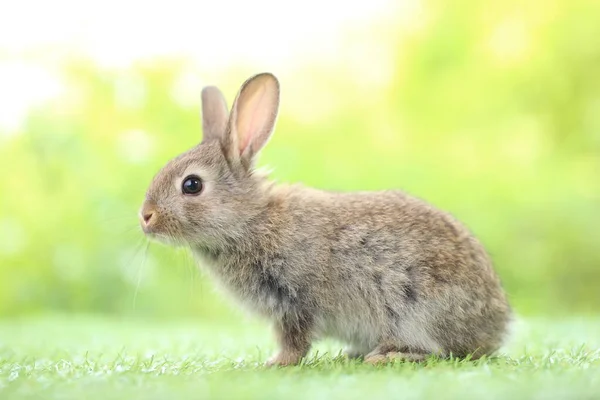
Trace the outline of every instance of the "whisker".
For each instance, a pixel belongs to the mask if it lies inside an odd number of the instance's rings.
[[[142,235],[142,237],[138,238],[133,247],[134,251],[130,258],[127,261],[127,265],[131,264],[135,258],[136,258],[140,251],[143,247],[143,244],[145,239]]]
[[[141,230],[137,221],[130,218],[125,219],[121,219],[117,223],[105,221],[101,222],[99,226],[101,229],[109,231],[113,234],[124,235],[129,235],[135,231],[139,229]],[[139,232],[135,232],[136,234]]]
[[[135,230],[136,230],[140,229],[138,225],[136,224],[133,225],[128,227],[122,232],[123,234],[130,233]]]
[[[197,270],[195,261],[193,257],[190,252],[186,250],[185,253],[185,263],[187,268],[190,272],[190,290],[189,297],[190,295],[190,300],[192,299],[195,291]]]
[[[118,220],[123,220],[135,218],[135,213],[133,217],[132,216],[132,215],[128,213],[129,214],[124,215],[107,217],[103,218],[100,219],[100,222],[110,222]]]
[[[142,276],[142,274],[144,270],[147,258],[149,246],[150,246],[150,241],[146,239],[146,244],[144,248],[144,251],[143,255],[142,262],[139,269],[138,270],[136,286],[134,293],[132,305],[132,306],[135,311],[137,298],[141,282]]]

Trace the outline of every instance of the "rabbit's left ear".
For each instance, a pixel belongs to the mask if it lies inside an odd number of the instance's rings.
[[[228,133],[230,137],[227,144],[229,157],[238,158],[246,168],[250,168],[257,154],[266,144],[270,138],[274,129],[278,113],[280,97],[280,89],[278,79],[271,73],[261,73],[250,78],[243,84],[233,104],[229,121]]]
[[[202,102],[202,119],[203,141],[218,139],[218,140],[222,139],[227,128],[228,116],[229,113],[225,99],[221,91],[216,86],[209,86],[204,88],[203,88],[201,96]]]

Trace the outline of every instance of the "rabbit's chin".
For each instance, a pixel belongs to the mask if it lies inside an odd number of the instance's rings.
[[[150,241],[166,245],[172,247],[188,247],[189,243],[184,240],[185,239],[175,237],[170,235],[159,233],[146,233],[146,236]]]

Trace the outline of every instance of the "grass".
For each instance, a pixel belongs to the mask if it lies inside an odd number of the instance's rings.
[[[488,399],[600,399],[600,319],[575,319],[564,321],[530,320],[517,322],[512,339],[498,356],[473,362],[431,360],[423,365],[400,363],[379,367],[370,366],[338,356],[341,346],[332,342],[319,343],[303,365],[284,369],[265,369],[261,364],[274,349],[272,337],[264,325],[244,320],[233,323],[142,322],[79,316],[53,316],[0,321],[0,399],[203,399],[207,398],[232,399],[319,399],[342,398],[346,399],[383,398],[414,399],[420,398],[455,399],[483,398]]]

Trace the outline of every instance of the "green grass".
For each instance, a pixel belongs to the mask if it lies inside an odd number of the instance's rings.
[[[234,324],[130,321],[78,316],[54,316],[0,321],[0,399],[28,398],[33,399],[200,399],[209,398],[312,399],[433,398],[532,399],[585,399],[600,398],[600,319],[574,319],[567,321],[530,320],[518,322],[511,340],[498,356],[474,362],[432,360],[423,365],[404,363],[375,367],[337,357],[342,346],[332,342],[319,343],[302,366],[280,369],[265,369],[261,364],[275,348],[267,326],[243,319]]]

